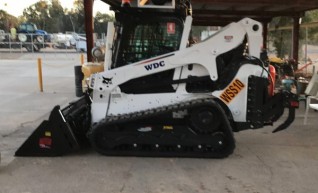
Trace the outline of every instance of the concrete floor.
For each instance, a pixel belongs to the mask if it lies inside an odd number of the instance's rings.
[[[109,157],[101,156],[90,149],[79,153],[62,157],[50,158],[17,158],[13,157],[14,152],[41,121],[47,117],[49,112],[54,105],[58,104],[62,105],[75,98],[74,88],[73,65],[79,63],[79,55],[73,55],[68,59],[63,55],[48,56],[43,62],[44,84],[44,93],[40,93],[38,89],[36,64],[35,55],[17,56],[17,60],[7,59],[0,52],[0,98],[0,150],[2,157],[0,168],[0,193],[78,193],[82,192],[93,193],[97,192],[156,193],[210,193],[313,193],[318,192],[318,126],[317,112],[311,111],[308,125],[303,126],[304,103],[297,111],[296,120],[288,130],[272,134],[273,126],[254,131],[245,131],[235,134],[237,145],[234,154],[225,159],[144,158],[128,157]]]

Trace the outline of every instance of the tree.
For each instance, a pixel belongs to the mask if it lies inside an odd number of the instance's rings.
[[[312,28],[308,28],[308,38],[309,42],[307,43],[316,44],[318,43],[318,27],[310,27]],[[314,11],[310,11],[306,12],[305,20],[304,23],[317,22],[318,22],[318,10],[312,10]]]
[[[74,4],[74,8],[72,11],[68,13],[71,19],[74,26],[76,32],[79,33],[85,33],[85,20],[84,3],[83,1],[85,0],[74,0],[73,6]]]
[[[19,22],[18,18],[15,17],[9,14],[5,11],[0,9],[0,29],[5,30],[7,32],[11,31],[10,30],[10,25],[15,26],[17,26]]]
[[[24,9],[23,13],[23,17],[24,17],[26,21],[34,23],[38,26],[38,28],[48,31],[50,33],[65,32],[66,25],[70,25],[66,16],[65,11],[61,5],[59,0],[52,0],[48,1],[40,0],[40,1]]]
[[[99,34],[104,33],[108,32],[107,31],[107,26],[108,22],[116,20],[115,19],[113,15],[105,14],[98,12],[97,12],[95,17],[94,18],[94,32]]]
[[[28,21],[34,23],[40,28],[46,30],[47,30],[48,24],[47,26],[47,22],[49,19],[49,6],[47,1],[40,1],[36,3],[23,10],[23,15],[26,19]]]
[[[8,30],[8,26],[9,26],[7,18],[8,17],[7,14],[8,16],[7,12],[3,11],[5,10],[0,10],[0,29],[4,30]]]
[[[62,6],[61,5],[59,0],[51,0],[51,4],[49,7],[49,14],[48,23],[51,25],[49,25],[47,30],[51,32],[51,33],[64,32],[64,22],[65,14]]]
[[[292,33],[293,19],[288,17],[276,17],[278,18],[273,18],[273,19],[270,24],[270,28],[274,28],[275,30],[270,32],[269,35],[269,39],[271,39],[275,48],[276,53],[278,57],[280,57],[284,58],[285,54],[291,56],[292,42]],[[302,19],[302,24],[314,22],[318,22],[318,10],[315,10],[311,11],[307,11],[305,15]],[[308,28],[308,43],[317,44],[318,42],[318,28],[316,27],[311,27],[313,28]],[[306,29],[304,28],[300,28],[299,37],[300,41],[300,45],[304,44],[306,35]],[[282,30],[278,28],[280,27],[286,27],[286,26],[291,27],[288,29],[286,29]],[[299,46],[300,52],[302,51],[301,46]]]
[[[275,47],[276,51],[278,57],[284,58],[285,55],[291,55],[291,51],[292,43],[291,44],[292,33],[291,29],[284,30],[280,30],[279,27],[287,26],[291,26],[293,21],[292,18],[286,17],[275,17],[277,18],[273,18],[273,19],[269,26],[271,27],[269,28],[274,28],[275,30],[270,32],[269,35],[273,42],[273,46]]]

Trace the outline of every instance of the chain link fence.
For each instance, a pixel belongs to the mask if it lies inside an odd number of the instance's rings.
[[[18,34],[15,36],[9,33],[5,33],[0,31],[0,52],[8,52],[13,53],[18,52],[23,53],[28,52],[32,53],[39,52],[87,52],[86,43],[86,39],[85,34],[68,33],[64,34],[60,33],[52,34]],[[105,46],[105,42],[106,34],[94,34],[94,45],[100,47]]]

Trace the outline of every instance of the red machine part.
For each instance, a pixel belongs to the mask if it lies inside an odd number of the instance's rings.
[[[270,96],[273,96],[274,94],[274,90],[276,78],[275,79],[276,73],[276,71],[274,66],[270,65],[269,66],[269,74],[268,78],[270,83],[268,87],[268,92]]]

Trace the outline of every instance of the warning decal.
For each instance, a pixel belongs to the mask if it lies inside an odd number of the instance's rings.
[[[171,22],[168,22],[167,25],[167,34],[175,34],[175,23]]]
[[[229,104],[239,93],[245,86],[240,80],[236,79],[225,89],[225,90],[220,96],[220,97],[222,100],[223,101],[227,104]]]
[[[42,148],[47,149],[51,149],[52,141],[52,139],[47,137],[43,137],[39,139],[39,147]]]

